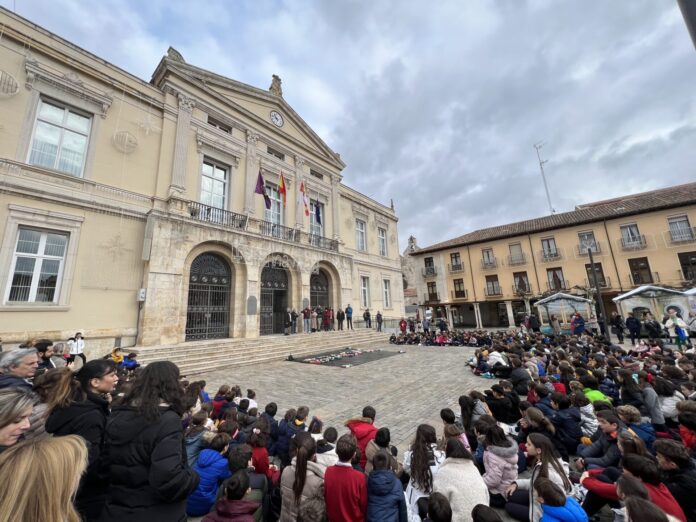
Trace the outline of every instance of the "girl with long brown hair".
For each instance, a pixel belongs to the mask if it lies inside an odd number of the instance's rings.
[[[315,462],[316,442],[309,432],[299,432],[291,440],[291,464],[282,471],[281,482],[282,507],[279,522],[294,522],[297,518],[302,503],[311,498],[324,496],[324,468]]]

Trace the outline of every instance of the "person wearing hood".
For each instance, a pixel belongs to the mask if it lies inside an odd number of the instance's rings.
[[[22,387],[28,389],[32,387],[31,380],[35,375],[39,362],[36,348],[20,348],[12,351],[2,353],[0,356],[0,389],[12,387]]]
[[[573,497],[567,496],[565,492],[555,483],[550,479],[541,477],[534,483],[534,487],[542,508],[543,514],[540,520],[542,522],[587,522],[588,518],[587,514]]]
[[[226,482],[224,489],[224,497],[217,501],[214,511],[205,516],[201,522],[255,522],[254,514],[261,506],[260,502],[243,500],[250,486],[250,481],[246,471],[240,470]]]
[[[113,409],[107,424],[105,442],[108,449],[105,460],[111,483],[108,490],[106,504],[102,513],[101,522],[152,522],[156,520],[171,522],[184,522],[186,518],[186,499],[197,487],[200,478],[188,465],[183,441],[182,417],[186,410],[178,367],[170,361],[157,361],[147,365],[135,380],[132,388],[124,396],[121,404]]]
[[[389,456],[385,451],[380,451],[372,458],[373,469],[368,478],[367,483],[368,500],[366,516],[366,522],[408,522],[408,513],[401,483],[390,468]]]
[[[464,522],[470,520],[470,515],[474,507],[478,504],[488,505],[490,499],[487,487],[474,463],[472,454],[464,447],[461,441],[455,438],[451,438],[447,442],[445,450],[445,459],[433,481],[433,491],[443,494],[448,500],[452,510],[452,522]]]
[[[75,498],[76,507],[85,520],[97,520],[106,502],[106,493],[109,486],[108,478],[102,465],[102,454],[104,450],[104,440],[107,422],[110,412],[111,393],[113,393],[118,382],[117,367],[112,361],[102,359],[87,362],[75,375],[69,368],[51,370],[57,380],[53,384],[53,391],[48,404],[48,415],[45,425],[46,432],[55,436],[80,435],[88,444],[88,464]]]
[[[214,505],[219,486],[225,480],[232,476],[225,456],[231,437],[225,433],[220,433],[213,438],[209,447],[201,451],[193,468],[200,478],[199,484],[187,500],[186,512],[190,516],[196,517],[207,514]]]
[[[483,455],[484,470],[483,479],[490,493],[490,506],[495,507],[503,507],[506,502],[505,495],[509,487],[518,478],[518,446],[512,438],[507,436],[499,426],[493,425],[488,427],[485,434],[485,449]]]
[[[655,442],[654,447],[656,454],[657,462],[662,474],[662,481],[683,510],[688,522],[696,522],[696,468],[687,449],[683,444],[673,440],[661,439]]]
[[[184,434],[184,439],[185,449],[189,466],[193,467],[197,460],[200,453],[205,445],[204,435],[209,431],[206,428],[206,423],[208,419],[208,414],[204,411],[199,411],[194,413],[188,426]]]
[[[363,470],[365,469],[367,458],[366,448],[369,442],[374,439],[378,430],[374,425],[374,421],[376,416],[376,410],[371,406],[364,406],[362,413],[362,417],[354,418],[345,422],[345,425],[356,438],[360,452],[360,465]]]

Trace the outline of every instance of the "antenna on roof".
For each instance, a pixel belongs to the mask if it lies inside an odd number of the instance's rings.
[[[542,178],[545,190],[547,200],[549,208],[551,214],[555,214],[555,210],[552,205],[548,186],[543,166],[548,160],[542,160],[540,154],[540,150],[543,146],[545,142],[541,141],[533,145],[537,154]]]

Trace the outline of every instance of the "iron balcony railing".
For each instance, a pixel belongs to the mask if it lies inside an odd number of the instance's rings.
[[[590,245],[576,245],[576,249],[579,256],[588,256],[588,250],[591,250],[593,254],[601,254],[601,246],[599,242],[595,242]]]
[[[630,284],[634,286],[638,286],[648,284],[660,283],[660,279],[659,272],[634,272],[629,275]]]
[[[438,293],[426,293],[424,296],[424,302],[429,303],[435,302],[439,302],[440,301]]]
[[[498,264],[496,256],[492,258],[485,259],[481,259],[481,268],[485,270],[497,268]]]
[[[531,284],[527,282],[523,284],[513,284],[512,286],[512,290],[513,294],[519,295],[524,294],[532,294],[533,292]]]
[[[561,251],[557,249],[551,250],[543,250],[539,251],[539,259],[543,262],[550,262],[557,261],[562,259],[562,255]]]
[[[464,290],[453,290],[451,293],[453,299],[467,299],[468,297],[468,293],[466,289],[462,289]]]
[[[609,276],[601,276],[597,275],[597,281],[600,288],[612,288],[611,282]],[[589,288],[594,286],[594,282],[590,279],[585,279],[585,286]]]
[[[199,221],[211,223],[231,228],[246,230],[249,223],[249,217],[222,209],[213,207],[196,202],[190,202],[188,205],[189,212],[192,218]]]
[[[546,283],[548,291],[565,291],[570,289],[570,283],[566,280],[560,280],[556,281],[549,281]]]
[[[522,253],[521,254],[513,255],[508,255],[507,260],[507,264],[510,266],[514,266],[523,265],[527,263],[527,258],[526,254]]]
[[[696,279],[696,267],[692,268],[682,269],[678,271],[680,280],[685,281],[690,281]]]
[[[647,241],[645,235],[641,235],[632,237],[621,237],[621,245],[622,249],[627,250],[638,250],[642,249],[647,248]]]
[[[696,241],[696,227],[689,228],[684,228],[672,230],[667,231],[669,238],[672,243],[685,243],[692,242]]]
[[[448,268],[450,273],[454,273],[463,272],[464,268],[463,264],[459,263],[461,264],[448,264]]]
[[[339,242],[316,234],[309,234],[300,230],[287,227],[267,221],[254,219],[244,215],[196,202],[188,202],[187,207],[192,219],[203,222],[238,230],[243,230],[250,233],[257,233],[265,237],[271,237],[281,240],[309,245],[316,248],[338,252]]]
[[[427,266],[422,269],[422,273],[423,277],[433,277],[437,275],[437,271],[435,267],[433,266]]]
[[[502,294],[502,290],[499,284],[494,284],[496,285],[486,285],[484,292],[485,296],[488,297],[501,296]]]

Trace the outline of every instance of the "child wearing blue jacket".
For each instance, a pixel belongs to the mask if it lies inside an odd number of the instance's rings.
[[[543,477],[538,477],[534,483],[534,487],[543,512],[540,522],[588,522],[588,518],[587,514],[576,500],[572,497],[567,496],[563,490],[551,480]]]
[[[231,476],[228,460],[225,456],[231,439],[228,433],[220,433],[213,438],[209,447],[201,451],[193,468],[200,478],[199,484],[187,499],[186,513],[190,516],[202,516],[208,514],[215,503],[219,487],[223,481]]]
[[[373,471],[369,474],[367,486],[368,494],[368,503],[366,517],[367,522],[407,522],[408,518],[405,498],[401,482],[390,467],[390,458],[382,449],[373,456]]]

